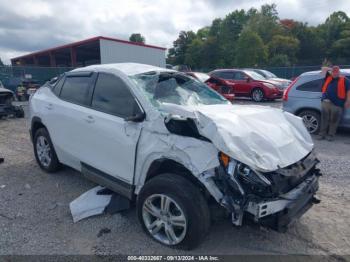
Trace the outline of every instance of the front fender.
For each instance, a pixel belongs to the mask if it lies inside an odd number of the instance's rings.
[[[189,137],[187,137],[171,134],[161,134],[147,131],[143,131],[140,138],[138,147],[134,182],[136,187],[136,192],[137,194],[143,185],[144,185],[149,168],[154,161],[161,159],[167,159],[172,160],[182,165],[189,170],[190,170],[193,175],[197,177],[202,173],[219,165],[218,154],[218,150],[209,142]]]

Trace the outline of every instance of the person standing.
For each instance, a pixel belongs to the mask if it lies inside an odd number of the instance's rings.
[[[339,66],[333,66],[332,69],[331,74],[326,74],[326,77],[322,87],[321,108],[321,127],[318,138],[320,140],[327,138],[327,140],[331,141],[333,140],[343,113],[343,109],[350,108],[350,81],[345,77],[340,75],[340,70]]]

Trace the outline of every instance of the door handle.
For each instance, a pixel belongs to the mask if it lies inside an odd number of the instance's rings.
[[[53,109],[53,105],[51,103],[46,106],[46,107],[48,110],[52,110]]]
[[[93,117],[94,116],[88,115],[90,116],[87,116],[84,120],[88,123],[94,123],[95,121]]]

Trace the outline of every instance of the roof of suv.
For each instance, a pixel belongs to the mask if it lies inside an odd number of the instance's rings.
[[[318,71],[312,71],[306,72],[301,74],[300,76],[314,76],[320,74],[321,74],[321,70],[316,70]],[[350,74],[350,69],[342,69],[339,71],[343,74],[347,74],[346,75]]]
[[[177,72],[174,70],[168,69],[154,66],[145,64],[135,63],[112,63],[114,64],[109,64],[93,65],[72,70],[72,72],[92,71],[103,72],[103,71],[116,70],[120,71],[125,74],[130,76],[133,75],[149,72],[153,71],[160,72]]]

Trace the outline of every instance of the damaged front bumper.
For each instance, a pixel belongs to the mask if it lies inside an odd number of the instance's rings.
[[[280,169],[273,172],[264,174],[247,168],[245,165],[233,160],[225,167],[222,165],[213,172],[207,172],[201,175],[200,179],[209,192],[228,212],[232,214],[232,222],[234,225],[241,226],[245,216],[252,218],[255,222],[281,232],[286,231],[288,225],[296,219],[303,215],[312,205],[319,202],[315,195],[318,189],[318,180],[321,172],[316,168],[316,164],[319,162],[312,151],[308,156],[294,164],[286,168]]]
[[[300,217],[314,204],[319,202],[315,195],[318,189],[318,176],[314,175],[305,180],[294,189],[287,193],[282,195],[277,199],[269,201],[264,201],[256,202],[252,201],[248,203],[246,211],[252,215],[254,219],[254,221],[261,224],[272,228],[278,231],[282,232],[286,231],[288,225],[296,219]]]

